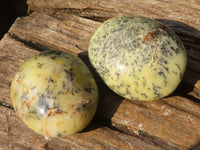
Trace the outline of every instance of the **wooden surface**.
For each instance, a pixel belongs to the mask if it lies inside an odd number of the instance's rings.
[[[131,0],[91,0],[93,1],[87,0],[67,0],[69,1],[63,0],[27,0],[29,8],[28,7],[29,12],[41,10],[52,9],[62,10],[67,8],[75,13],[80,15],[84,17],[87,17],[95,19],[109,18],[118,15],[135,15],[144,16],[152,18],[162,19],[160,18],[176,20],[182,22],[198,29],[199,29],[200,23],[199,13],[200,9],[200,0],[176,0],[178,1],[170,0],[151,0],[151,2],[148,0],[134,0],[134,2]]]
[[[28,0],[30,15],[25,17],[18,18],[12,26],[9,31],[0,42],[0,149],[36,149],[48,150],[67,149],[129,149],[150,150],[158,149],[177,150],[175,149],[186,150],[191,149],[200,150],[200,14],[200,4],[199,0],[182,1],[162,0],[143,1],[115,0],[104,1],[100,0],[96,0],[92,1],[88,0],[83,1],[79,0],[58,1],[54,0]],[[157,19],[172,28],[179,36],[182,40],[187,50],[188,58],[188,63],[184,79],[176,91],[167,97],[156,101],[149,102],[129,101],[117,95],[107,88],[91,66],[87,56],[87,50],[91,36],[98,27],[103,21],[117,15],[137,15]],[[98,109],[94,119],[88,127],[82,132],[78,134],[70,136],[64,139],[51,138],[48,140],[28,129],[15,113],[11,103],[9,93],[11,81],[19,66],[30,57],[42,51],[51,49],[55,50],[68,51],[81,58],[87,65],[93,74],[98,84],[100,95]]]

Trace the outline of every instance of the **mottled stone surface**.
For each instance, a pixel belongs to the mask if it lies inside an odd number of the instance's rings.
[[[92,64],[107,85],[116,93],[128,99],[137,100],[155,100],[166,96],[174,91],[181,81],[186,67],[187,58],[185,49],[179,37],[169,28],[157,21],[141,17],[126,17],[116,17],[106,21],[98,28],[90,40],[89,51],[89,58]]]
[[[64,137],[68,135],[73,134],[80,131],[87,126],[93,117],[95,113],[97,107],[98,99],[98,92],[96,84],[91,74],[85,64],[78,58],[68,53],[56,51],[47,51],[38,54],[34,56],[28,60],[21,66],[19,70],[16,74],[12,82],[11,89],[11,98],[14,108],[20,117],[25,123],[29,127],[36,132],[40,134],[45,136],[56,137]]]

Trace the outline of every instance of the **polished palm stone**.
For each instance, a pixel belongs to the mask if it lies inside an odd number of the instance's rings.
[[[20,117],[25,123],[29,128],[42,135],[49,137],[64,137],[78,132],[85,128],[94,116],[97,107],[98,97],[98,92],[97,87],[95,81],[92,76],[85,64],[77,57],[68,53],[56,51],[46,51],[36,55],[32,57],[24,63],[16,74],[12,82],[11,87],[11,98],[14,108]]]
[[[116,17],[106,21],[96,30],[90,41],[89,50],[89,56],[90,62],[107,85],[116,93],[128,99],[135,100],[155,100],[167,96],[175,90],[181,81],[183,77],[187,62],[186,51],[179,37],[168,27],[157,21],[142,17],[127,17],[124,16],[120,17]]]

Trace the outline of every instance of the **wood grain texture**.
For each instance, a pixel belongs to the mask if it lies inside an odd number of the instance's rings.
[[[182,1],[162,0],[145,1],[113,0],[106,1],[100,0],[88,1],[90,0],[71,0],[67,1],[63,0],[58,1],[54,0],[28,0],[29,8],[29,12],[37,11],[26,17],[18,18],[8,32],[0,42],[0,144],[0,149],[39,149],[43,150],[66,149],[161,149],[176,150],[174,149],[186,150],[191,149],[198,150],[200,145],[200,92],[199,88],[200,74],[200,18],[199,14],[200,6],[199,0]],[[139,15],[157,19],[170,27],[176,32],[183,42],[187,50],[188,58],[188,62],[186,71],[183,82],[174,93],[166,98],[157,101],[149,102],[142,102],[126,100],[112,92],[102,81],[90,64],[87,55],[87,50],[91,36],[98,27],[103,21],[117,15]],[[11,104],[9,91],[12,78],[21,64],[30,57],[42,51],[51,49],[64,51],[68,51],[80,57],[90,69],[96,80],[99,88],[100,96],[99,104],[95,119],[90,126],[81,133],[69,137],[65,139],[53,139],[47,140],[29,130],[16,115]],[[101,124],[95,122],[100,119]]]
[[[87,50],[90,38],[97,27],[100,23],[83,18],[70,14],[64,14],[63,16],[59,16],[59,14],[56,16],[52,16],[42,13],[34,13],[29,16],[30,17],[18,18],[9,31],[11,33],[19,38],[32,43],[36,43],[41,46],[41,50],[56,49],[54,50],[70,51],[74,53],[78,53]],[[37,19],[40,18],[39,20]]]
[[[199,81],[195,84],[194,89],[190,94],[195,97],[199,99],[200,99],[200,81]]]
[[[88,0],[67,0],[69,1],[62,0],[56,1],[58,0],[28,0],[27,3],[29,7],[29,12],[48,9],[64,9],[69,8],[74,9],[78,9],[77,13],[84,17],[109,18],[118,15],[134,15],[145,16],[150,18],[159,19],[171,19],[179,21],[189,25],[198,29],[200,29],[200,16],[199,18],[200,10],[200,0],[185,0],[181,1],[167,0],[151,0],[151,3],[147,0],[139,1],[141,0],[133,0],[135,1],[129,0],[92,0],[94,1]]]
[[[133,133],[140,134],[147,134],[155,136],[161,139],[166,142],[170,142],[175,144],[181,146],[181,148],[188,148],[192,145],[194,145],[200,141],[200,113],[199,115],[200,110],[200,106],[198,106],[194,103],[191,103],[191,101],[182,97],[173,97],[147,103],[143,102],[136,102],[122,101],[112,119],[112,124],[117,127],[122,128],[128,129],[128,131]]]

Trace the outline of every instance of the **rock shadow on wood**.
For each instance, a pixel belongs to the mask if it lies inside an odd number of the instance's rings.
[[[182,41],[186,49],[187,53],[188,63],[187,61],[187,66],[183,80],[187,83],[193,86],[199,80],[199,76],[198,75],[200,72],[200,60],[199,62],[200,54],[200,31],[196,29],[195,28],[181,22],[173,20],[161,19],[157,21],[159,21],[166,25],[167,26],[173,29],[174,31],[179,37]]]
[[[112,125],[111,120],[116,111],[123,100],[124,98],[118,95],[111,90],[103,81],[91,64],[88,57],[88,52],[86,51],[83,52],[78,54],[78,57],[86,64],[93,76],[97,84],[99,91],[99,102],[97,112],[97,117],[98,117],[103,120],[106,125]]]
[[[189,150],[200,150],[200,140],[199,143],[198,143],[190,148]]]

